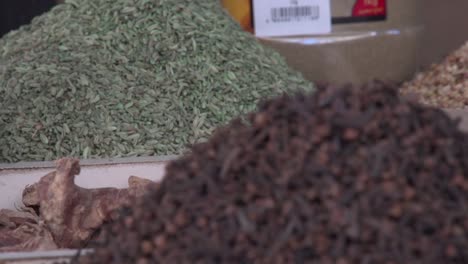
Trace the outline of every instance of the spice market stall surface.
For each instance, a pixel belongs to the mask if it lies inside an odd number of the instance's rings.
[[[166,156],[164,157],[136,158],[132,158],[105,160],[87,160],[81,161],[81,173],[76,179],[76,184],[82,187],[89,188],[113,187],[120,188],[126,188],[128,177],[134,175],[154,181],[160,181],[164,175],[166,163],[176,157],[172,156]],[[21,205],[21,193],[25,186],[35,183],[43,176],[52,170],[55,165],[51,162],[24,162],[26,163],[6,164],[0,164],[0,208],[10,209],[14,209]],[[62,250],[23,252],[0,253],[0,264],[51,263],[58,261],[67,261],[77,254],[77,250],[64,249]],[[468,111],[464,110],[445,110],[450,116],[461,119],[460,128],[468,132]]]

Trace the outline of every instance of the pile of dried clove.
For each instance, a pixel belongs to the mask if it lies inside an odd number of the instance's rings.
[[[294,96],[284,96],[261,104],[259,111],[251,114],[247,120],[235,120],[228,126],[217,131],[208,142],[194,146],[191,153],[171,163],[164,181],[131,208],[125,208],[113,223],[103,228],[103,237],[94,255],[81,257],[80,263],[317,263],[325,264],[378,263],[409,263],[413,264],[468,263],[468,135],[457,129],[457,123],[440,110],[423,106],[399,97],[394,88],[382,83],[374,83],[357,90],[347,87],[324,89],[314,95],[298,94]]]
[[[432,65],[431,68],[424,72],[417,74],[413,80],[403,85],[401,89],[403,94],[407,94],[412,93],[417,95],[423,103],[437,107],[448,108],[464,108],[468,107],[468,41],[465,45],[448,56],[442,63]]]

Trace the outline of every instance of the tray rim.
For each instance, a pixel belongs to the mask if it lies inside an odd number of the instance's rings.
[[[38,260],[66,258],[71,258],[77,255],[78,253],[83,254],[88,254],[94,251],[91,249],[80,249],[82,250],[74,249],[56,249],[58,250],[37,251],[25,252],[27,251],[15,252],[10,252],[0,253],[0,261],[17,261]]]
[[[178,155],[167,155],[165,156],[159,156],[137,157],[112,158],[94,159],[86,159],[80,160],[80,167],[109,165],[128,164],[156,163],[162,163],[170,161],[175,159],[179,157]],[[0,163],[0,171],[5,170],[33,169],[56,168],[55,161],[20,161],[22,162],[10,163]]]

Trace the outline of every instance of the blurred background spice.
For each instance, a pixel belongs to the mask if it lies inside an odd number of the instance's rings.
[[[414,79],[404,84],[401,89],[403,94],[407,94],[412,93],[418,96],[421,102],[432,106],[444,108],[466,108],[468,105],[468,41],[465,45],[452,53],[441,63],[432,65],[429,69],[417,74]]]

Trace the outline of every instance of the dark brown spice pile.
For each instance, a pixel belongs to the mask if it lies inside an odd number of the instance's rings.
[[[322,90],[313,95],[284,96],[262,104],[257,112],[250,115],[248,121],[235,120],[228,127],[221,129],[206,143],[194,146],[192,152],[169,165],[166,178],[160,186],[130,209],[126,208],[114,223],[104,228],[103,246],[97,248],[95,254],[81,259],[80,263],[237,263],[312,263],[329,264],[373,263],[390,264],[405,263],[417,264],[468,263],[468,135],[459,131],[456,123],[439,110],[421,106],[398,97],[396,91],[380,83],[374,83],[355,91],[349,87]]]

